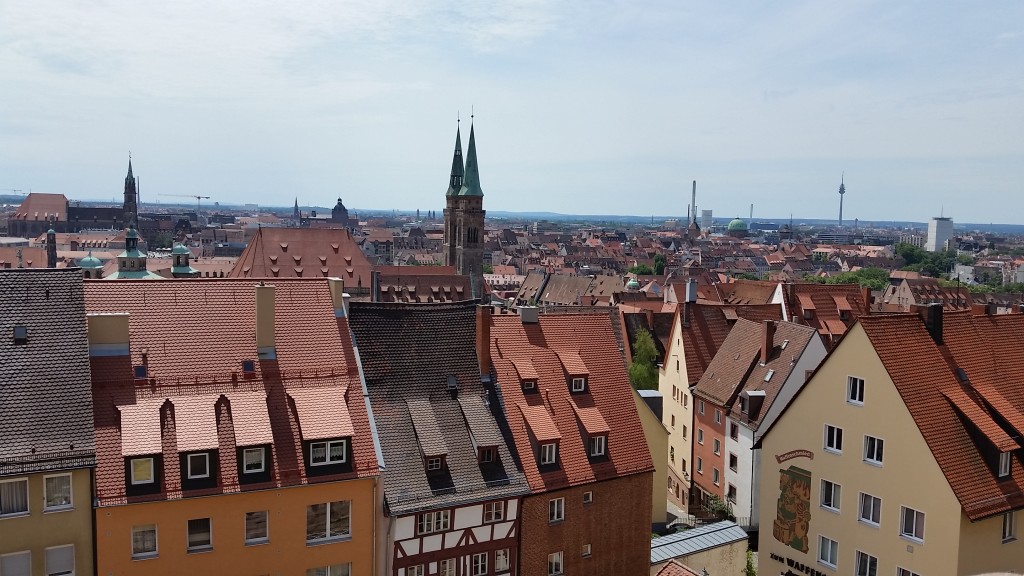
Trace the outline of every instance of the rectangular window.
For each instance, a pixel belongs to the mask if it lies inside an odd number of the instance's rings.
[[[855,572],[856,576],[877,576],[877,558],[868,554],[857,550],[855,556]]]
[[[546,465],[555,464],[557,460],[557,444],[553,443],[541,444],[541,464]]]
[[[307,507],[307,531],[306,538],[307,544],[345,538],[350,536],[351,524],[350,510],[352,501],[335,501],[327,503],[315,504]]]
[[[729,457],[729,466],[731,470],[735,472],[738,471],[738,458],[736,454],[730,452]]]
[[[187,551],[205,550],[212,547],[212,542],[211,523],[210,518],[202,518],[198,519],[192,519],[187,521]]]
[[[669,454],[670,458],[670,461],[674,463],[675,461],[675,448],[674,446],[670,446],[670,450]]]
[[[907,569],[898,566],[897,571],[897,576],[920,576],[920,575]]]
[[[606,452],[606,436],[595,436],[590,439],[590,455],[593,457],[604,456]]]
[[[549,499],[549,522],[555,522],[564,520],[564,498]]]
[[[1001,452],[999,458],[999,464],[998,475],[1000,478],[1005,477],[1010,475],[1011,468],[1012,454],[1009,452]]]
[[[703,400],[699,400],[698,409],[699,413],[702,415],[706,414],[705,413],[705,405]]]
[[[729,502],[736,503],[737,497],[737,489],[735,485],[729,484],[727,490],[727,498]]]
[[[6,575],[25,576],[31,576],[31,551],[25,551],[10,554],[0,555],[0,574]]]
[[[841,489],[841,485],[835,483],[828,480],[821,479],[821,489],[820,502],[821,506],[836,512],[840,511]]]
[[[246,448],[243,452],[243,472],[247,474],[263,472],[265,469],[264,452],[264,448],[259,447],[257,448]]]
[[[150,484],[154,482],[154,459],[150,457],[148,458],[138,458],[132,459],[130,463],[131,477],[131,482],[133,485],[144,484]]]
[[[685,425],[683,425],[681,431],[681,435],[684,440],[687,438],[688,434],[688,427]]]
[[[260,544],[265,543],[269,540],[268,523],[268,511],[245,512],[245,544]]]
[[[310,443],[310,464],[314,466],[346,463],[346,447],[347,441],[343,439],[339,440],[320,442],[314,442]]]
[[[847,393],[847,401],[852,404],[863,405],[864,399],[864,379],[851,376],[848,378]]]
[[[583,504],[591,504],[593,501],[593,492],[591,491],[587,491],[583,493],[582,498]]]
[[[25,514],[29,513],[28,479],[17,479],[15,480],[0,481],[0,517]]]
[[[715,438],[713,441],[713,450],[714,454],[719,455],[721,454],[721,444],[719,439]]]
[[[456,576],[456,559],[446,559],[439,562],[439,571],[438,576]]]
[[[423,513],[418,516],[418,534],[428,534],[437,532],[448,531],[450,524],[450,510],[440,510],[442,511],[427,512]]]
[[[496,461],[496,449],[491,447],[485,447],[479,449],[479,459],[481,463],[490,463]]]
[[[883,461],[883,452],[884,440],[870,436],[865,435],[864,440],[864,461],[876,465],[881,465]]]
[[[487,553],[478,553],[472,555],[471,561],[472,569],[472,576],[485,576],[488,571],[488,557]]]
[[[483,513],[483,522],[486,523],[501,522],[504,518],[504,509],[505,501],[500,501],[498,502],[489,502],[484,504]]]
[[[859,520],[865,522],[878,526],[880,522],[880,508],[882,503],[881,499],[866,493],[860,493],[860,501]]]
[[[498,573],[510,571],[510,549],[502,549],[495,552],[495,572]],[[451,575],[454,576],[454,570]]]
[[[555,576],[563,574],[563,551],[558,551],[548,555],[548,576]]]
[[[718,468],[714,467],[713,468],[713,482],[716,486],[720,484],[720,472]]]
[[[351,576],[351,563],[333,565],[313,568],[306,570],[306,576]],[[419,576],[423,576],[422,566],[411,567],[406,570],[409,576],[416,574],[415,569],[420,568]]]
[[[138,558],[156,556],[158,552],[157,539],[157,527],[153,524],[148,525],[134,526],[132,529],[132,558]]]
[[[74,574],[75,570],[75,551],[74,544],[54,547],[45,549],[45,572],[47,576],[69,576]],[[0,574],[6,575],[7,573],[0,566]]]
[[[696,469],[698,473],[703,474],[702,458],[701,457],[697,457],[696,462]]]
[[[744,396],[740,396],[739,399],[740,411],[744,414],[748,413],[748,399]]]
[[[837,565],[838,553],[838,542],[830,539],[824,536],[819,536],[819,542],[818,561],[834,569]]]
[[[438,457],[427,458],[427,463],[426,467],[428,472],[433,471],[438,471],[442,469],[442,459]]]
[[[209,453],[187,454],[188,479],[207,478],[210,476],[209,469]]]
[[[1010,511],[1003,514],[1002,523],[1002,542],[1004,543],[1012,541],[1016,539],[1016,532],[1015,511]]]
[[[704,436],[703,429],[699,428],[698,429],[697,438],[698,444],[703,445],[704,443]]]
[[[843,432],[841,428],[825,424],[825,433],[824,448],[829,451],[837,453],[842,453],[842,446]]]
[[[577,377],[572,378],[572,392],[581,392],[585,391],[586,383],[585,378]]]
[[[71,474],[62,474],[59,475],[43,477],[43,510],[57,510],[71,507]]]
[[[722,415],[721,410],[720,410],[716,408],[715,412],[715,416],[714,419],[716,424],[721,424],[722,420]]]
[[[582,545],[582,551],[581,556],[585,558],[590,557],[592,554],[592,547],[590,543],[589,543]]]
[[[906,537],[919,541],[923,541],[925,516],[924,513],[907,507],[901,507],[901,522],[900,535]]]
[[[676,420],[674,413],[670,418],[670,426],[674,428],[676,424],[675,420]]]
[[[734,422],[730,422],[730,437],[734,440],[738,440],[739,434],[739,425]]]

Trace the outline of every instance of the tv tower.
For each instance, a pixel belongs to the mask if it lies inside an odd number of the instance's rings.
[[[839,219],[838,223],[841,228],[843,224],[843,197],[846,192],[844,182],[844,177],[845,173],[843,172],[841,179],[841,184],[839,188],[840,201],[839,214]]]

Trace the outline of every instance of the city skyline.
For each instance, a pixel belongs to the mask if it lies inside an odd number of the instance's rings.
[[[522,2],[493,7],[413,2],[231,6],[53,2],[0,6],[0,91],[10,111],[0,122],[0,188],[62,193],[75,200],[117,196],[131,147],[144,203],[162,194],[209,194],[209,203],[316,204],[330,206],[339,195],[350,207],[440,209],[457,114],[466,125],[475,111],[483,188],[489,211],[548,211],[566,214],[685,214],[691,180],[698,180],[698,209],[712,209],[717,217],[748,217],[749,205],[771,218],[797,211],[807,218],[836,218],[840,175],[847,174],[844,221],[927,220],[941,205],[957,222],[1013,222],[1024,207],[1024,146],[1014,134],[1024,117],[1020,101],[1024,63],[1024,8],[1012,4],[986,7],[871,3],[836,7],[805,3],[679,6],[654,2],[635,5]],[[981,193],[1000,204],[975,202]]]

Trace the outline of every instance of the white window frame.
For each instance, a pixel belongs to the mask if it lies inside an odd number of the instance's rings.
[[[855,554],[854,572],[856,576],[862,576],[877,575],[878,571],[878,561],[877,557],[856,549]],[[865,562],[864,571],[860,571],[862,560]],[[874,566],[874,570],[872,570],[872,563]]]
[[[488,554],[485,552],[471,555],[471,572],[472,576],[486,576],[488,572]]]
[[[593,492],[591,491],[585,491],[582,496],[582,503],[585,504],[591,504],[593,501]]]
[[[243,448],[243,474],[252,474],[264,472],[266,470],[265,459],[265,447],[257,447],[253,448]],[[249,454],[259,454],[259,468],[250,470],[248,467]]]
[[[716,424],[721,424],[722,420],[722,414],[721,410],[716,408],[715,413],[714,420]]]
[[[31,496],[28,478],[14,478],[16,479],[4,480],[0,480],[0,484],[10,484],[21,483],[24,487],[24,492],[25,510],[23,511],[12,512],[7,514],[0,514],[0,518],[15,517],[27,515],[31,514]]]
[[[841,511],[841,500],[842,488],[841,484],[836,483],[826,479],[821,479],[820,484],[820,506],[825,509],[837,513]],[[825,488],[827,484],[831,489]]]
[[[541,461],[541,465],[548,465],[557,463],[557,443],[551,442],[553,443],[547,443],[541,444]]]
[[[486,502],[483,506],[483,523],[492,523],[504,521],[505,501],[497,501],[495,502]]]
[[[60,474],[44,475],[43,479],[44,495],[44,512],[61,511],[73,509],[73,481],[71,472]],[[68,502],[64,504],[57,504],[53,505],[49,504],[50,496],[47,485],[47,481],[52,478],[67,478],[68,488]]]
[[[56,546],[45,548],[44,553],[44,562],[45,574],[48,576],[72,576],[76,573],[75,550],[74,544],[69,544],[67,545]],[[60,570],[56,567],[50,567],[50,552],[60,549],[65,549],[70,548],[71,570]]]
[[[490,447],[484,447],[480,449],[479,454],[481,463],[491,463],[495,461],[496,457],[496,448]]]
[[[208,517],[205,518],[198,518],[186,520],[186,546],[187,552],[206,551],[213,549],[212,526],[212,519]],[[205,520],[207,522],[208,532],[208,543],[193,545],[190,543],[191,533],[189,523],[194,520],[197,521]]]
[[[144,457],[142,458],[132,458],[129,463],[130,473],[130,480],[132,485],[138,485],[151,484],[155,483],[155,461],[153,457]],[[136,477],[135,468],[135,463],[138,461],[148,461],[149,467],[149,479],[140,480]]]
[[[188,479],[201,479],[210,477],[210,460],[208,452],[201,452],[197,453],[191,453],[186,455],[187,467],[187,475]],[[201,474],[193,474],[193,458],[202,458],[205,462],[205,472]]]
[[[998,477],[1003,478],[1009,476],[1011,471],[1012,456],[1012,452],[1000,452],[998,470]]]
[[[732,484],[727,484],[727,493],[726,497],[727,501],[736,504],[738,491],[736,486]]]
[[[337,439],[339,440],[318,441],[309,443],[309,450],[310,458],[309,462],[311,466],[321,466],[343,464],[347,462],[347,439]],[[332,460],[332,447],[336,444],[341,444],[342,448],[342,455],[340,460]],[[323,447],[325,454],[323,462],[316,462],[313,455],[314,450],[319,447]]]
[[[880,526],[882,499],[870,494],[861,492],[858,501],[858,520],[863,523],[876,527]],[[871,516],[867,517],[864,516],[865,508],[865,502],[869,500],[871,504]],[[873,505],[877,502],[877,507]],[[877,519],[873,518],[877,515]]]
[[[586,389],[586,377],[572,377],[571,388],[572,392],[584,392]]]
[[[843,434],[843,429],[840,427],[832,425],[826,423],[824,426],[824,450],[836,454],[842,454]],[[830,431],[833,431],[831,442],[830,445]]]
[[[510,557],[511,559],[510,549],[506,548],[507,549],[500,549],[495,551],[495,573],[502,573],[510,571]],[[454,576],[454,572],[452,572],[452,576]]]
[[[32,554],[30,550],[21,551],[5,554],[0,554],[0,564],[3,558],[14,557],[25,557],[28,562],[28,566],[29,574],[33,574],[32,567]]]
[[[1012,542],[1016,540],[1016,524],[1015,511],[1008,511],[1003,514],[1002,519],[1002,543]]]
[[[560,522],[564,520],[565,505],[565,501],[564,497],[561,497],[549,500],[549,523]]]
[[[438,576],[456,576],[457,566],[455,558],[448,558],[438,562]]]
[[[564,574],[564,556],[563,551],[557,551],[559,552],[549,553],[548,558],[548,576],[558,576]]]
[[[426,568],[424,564],[420,564],[418,565],[414,565],[406,568],[406,576],[426,576]]]
[[[908,569],[897,566],[897,576],[920,576],[919,574],[912,571]]]
[[[848,376],[847,381],[847,402],[853,405],[860,406],[864,406],[864,392],[865,382],[863,378],[852,376]]]
[[[699,400],[699,413],[702,415],[706,414],[705,413],[705,404],[703,400]]]
[[[597,457],[606,455],[607,436],[601,435],[597,435],[590,438],[590,456]]]
[[[435,471],[440,471],[443,467],[443,459],[440,457],[430,457],[426,459],[426,468],[428,472]]]
[[[352,529],[352,500],[340,500],[336,501],[323,502],[307,505],[306,536],[306,546],[341,540],[351,539]],[[309,531],[309,513],[312,506],[324,506],[324,536],[319,538],[310,538]],[[332,508],[337,505],[342,505],[347,503],[348,507],[348,525],[346,529],[337,534],[331,534],[331,526]]]
[[[265,510],[261,510],[244,513],[243,535],[244,543],[247,545],[254,545],[269,543],[269,511]],[[263,524],[264,528],[264,532],[263,536],[249,538],[249,527],[250,514],[259,514],[262,513],[264,517]]]
[[[713,441],[713,453],[716,455],[721,455],[721,442],[718,438],[714,438]]]
[[[882,466],[884,457],[884,439],[868,435],[864,435],[863,451],[863,456],[864,462],[877,466]]]
[[[590,557],[592,554],[592,546],[589,542],[582,545],[581,557],[586,558]]]
[[[704,432],[702,428],[698,428],[697,435],[697,441],[699,445],[703,445],[704,443]]]
[[[531,379],[529,380],[522,380],[522,389],[525,391],[534,391],[536,388],[536,381]]]
[[[422,512],[417,517],[417,535],[430,534],[446,531],[450,529],[450,524],[451,510],[438,510],[440,511]]]
[[[818,544],[818,562],[833,569],[837,569],[838,557],[838,542],[823,535],[819,535]],[[826,548],[828,552],[827,559],[825,556]]]
[[[696,469],[699,474],[703,474],[703,464],[702,457],[698,456],[696,460],[697,460],[696,465]]]
[[[713,470],[712,479],[714,485],[719,486],[721,481],[721,474],[718,468],[713,466]]]
[[[925,513],[915,509],[904,506],[901,506],[900,525],[900,536],[922,544],[924,540],[924,535]],[[908,520],[911,525],[910,532],[905,531],[908,525]],[[916,535],[919,531],[920,535]]]
[[[131,541],[132,559],[138,559],[158,557],[159,552],[159,547],[158,524],[148,524],[144,525],[132,526],[131,531]],[[153,541],[154,545],[152,551],[145,551],[137,552],[135,546],[135,537],[137,533],[148,532],[151,530],[153,534]]]

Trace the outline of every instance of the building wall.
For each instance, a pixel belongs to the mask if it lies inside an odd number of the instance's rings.
[[[92,484],[92,468],[72,470],[72,509],[64,511],[43,511],[44,476],[69,472],[64,470],[20,476],[3,476],[1,480],[28,479],[29,515],[0,519],[0,555],[25,551],[31,551],[32,575],[39,576],[45,575],[45,548],[71,544],[75,545],[75,573],[79,575],[93,575]]]
[[[755,488],[754,479],[756,473],[754,466],[753,431],[745,426],[740,426],[730,420],[730,426],[737,425],[739,431],[738,440],[727,439],[726,467],[727,491],[729,485],[736,486],[737,498],[731,505],[733,513],[737,518],[737,522],[743,526],[749,525],[758,513],[752,511],[752,492]],[[739,465],[735,471],[731,469],[728,464],[729,454],[736,454]]]
[[[563,552],[565,574],[586,574],[592,576],[615,576],[646,573],[650,563],[650,502],[653,473],[638,474],[524,497],[521,521],[520,566],[519,575],[547,575],[548,554],[559,551]],[[565,521],[548,524],[549,500],[560,497],[565,497]],[[585,491],[593,491],[593,503],[586,505],[581,501]],[[582,557],[583,544],[591,544],[592,553],[590,557]]]
[[[693,554],[676,558],[677,561],[689,567],[698,573],[706,569],[709,575],[742,575],[746,565],[746,553],[748,546],[746,539],[736,542],[701,551]],[[650,575],[654,576],[667,562],[663,562],[651,566]]]
[[[660,455],[651,451],[657,467],[659,460],[667,462],[665,477],[666,489],[669,494],[669,501],[683,510],[687,510],[692,471],[693,413],[693,402],[686,376],[685,352],[681,339],[681,321],[677,318],[674,327],[667,356],[659,373],[659,389],[663,398],[662,422],[669,431],[666,451]],[[675,459],[669,458],[674,453]]]
[[[953,231],[953,223],[951,219],[945,218],[932,218],[929,222],[927,240],[925,244],[925,251],[934,252],[944,250],[947,241],[952,237]]]
[[[705,412],[702,416],[699,407],[702,399],[695,396],[692,401],[695,405],[694,419],[693,464],[693,482],[699,486],[704,493],[718,496],[724,499],[726,495],[726,489],[725,470],[727,469],[726,426],[728,419],[723,408],[705,399]],[[715,439],[719,440],[721,454],[717,455],[713,452]],[[719,485],[714,485],[714,468],[719,470]],[[702,460],[703,464],[702,471],[697,471],[697,458]],[[721,415],[721,423],[715,423],[716,409]],[[703,445],[700,441],[700,430],[703,430]],[[690,514],[697,514],[692,508]]]
[[[651,517],[654,524],[662,524],[667,522],[667,501],[666,494],[668,483],[668,462],[666,458],[670,433],[639,395],[633,390],[634,400],[647,443],[655,468],[654,476],[652,482],[652,498]],[[663,397],[663,407],[665,402]]]
[[[375,514],[374,493],[376,477],[279,489],[96,508],[96,541],[98,573],[106,575],[138,574],[163,575],[223,573],[229,565],[231,573],[280,575],[303,574],[308,568],[351,562],[353,574],[369,574],[373,571]],[[316,545],[306,545],[306,510],[309,505],[342,500],[351,500],[351,539]],[[131,554],[131,530],[134,525],[157,524],[158,557],[133,561]],[[199,553],[187,553],[187,520],[211,517],[212,551]],[[268,510],[268,544],[246,545],[244,541],[245,512]]]
[[[760,476],[760,503],[759,570],[769,575],[787,570],[784,558],[828,574],[852,572],[857,549],[878,557],[877,574],[895,574],[898,566],[920,574],[947,574],[958,558],[961,508],[899,394],[859,324],[855,325],[763,440]],[[925,513],[924,543],[918,543],[899,535],[902,505]],[[879,526],[873,526],[858,520],[859,495],[862,491],[882,499]],[[883,465],[877,466],[863,462],[863,446],[865,433],[885,440]],[[821,479],[841,484],[840,511],[834,512],[821,507]],[[836,570],[818,562],[820,535],[839,542]],[[843,428],[843,454],[824,451],[824,423]],[[865,379],[865,397],[863,407],[847,403],[847,377],[851,375]],[[809,474],[809,492],[799,489],[800,482],[789,483],[797,489],[781,489],[787,478],[804,478]]]
[[[975,522],[971,522],[965,515],[961,515],[959,528],[960,534],[960,551],[957,574],[963,575],[993,572],[1020,572],[1024,567],[1024,542],[1021,538],[1022,533],[1024,513],[1016,511],[1018,538],[1006,543],[1002,543],[1002,515]]]

